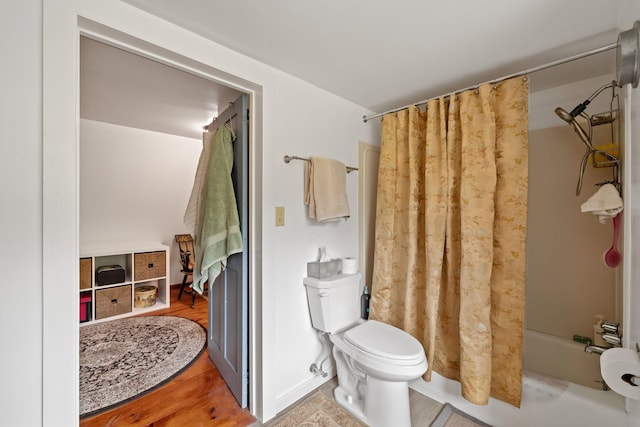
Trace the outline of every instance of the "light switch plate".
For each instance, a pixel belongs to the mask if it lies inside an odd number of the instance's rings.
[[[277,206],[275,209],[275,225],[278,226],[284,226],[285,224],[285,208],[281,206]]]

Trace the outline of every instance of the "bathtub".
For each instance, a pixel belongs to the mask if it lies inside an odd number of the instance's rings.
[[[613,391],[603,391],[600,383],[592,383],[593,380],[600,381],[598,355],[584,353],[584,345],[531,331],[525,331],[524,344],[525,354],[523,358],[524,369],[521,407],[517,408],[498,400],[491,398],[489,404],[485,406],[474,405],[461,397],[460,384],[433,373],[430,383],[419,379],[410,383],[411,388],[441,403],[447,402],[469,414],[496,427],[517,427],[618,426],[627,426],[629,421],[624,408],[624,399]],[[555,378],[558,373],[562,373],[571,380]],[[589,387],[576,382],[589,384]]]

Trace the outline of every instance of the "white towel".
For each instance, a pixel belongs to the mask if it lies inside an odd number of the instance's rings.
[[[599,222],[604,224],[608,219],[614,217],[623,210],[623,202],[618,191],[614,185],[610,184],[604,184],[597,192],[581,205],[581,212],[585,213],[588,212],[598,216]]]
[[[333,221],[337,220],[341,218],[347,219],[350,215],[346,190],[346,166],[341,162],[336,160],[316,157],[311,157],[309,162],[305,163],[305,203],[308,207],[308,214],[310,218],[315,219],[320,222]]]

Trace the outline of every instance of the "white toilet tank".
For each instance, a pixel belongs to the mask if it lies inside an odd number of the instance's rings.
[[[330,333],[343,329],[355,323],[360,317],[360,287],[361,273],[354,274],[341,274],[328,279],[304,278],[303,282],[306,287],[309,306],[313,327],[318,330]]]

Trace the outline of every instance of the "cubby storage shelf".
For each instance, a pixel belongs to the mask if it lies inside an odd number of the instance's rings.
[[[81,248],[79,266],[80,326],[84,326],[89,324],[151,312],[170,307],[170,300],[169,247],[161,244],[137,244],[132,246],[101,247],[97,248]],[[124,269],[124,281],[100,285],[96,278],[96,270],[101,267],[118,265]],[[135,289],[140,286],[151,285],[157,287],[156,303],[149,307],[135,307]],[[89,295],[90,301],[86,302]]]

